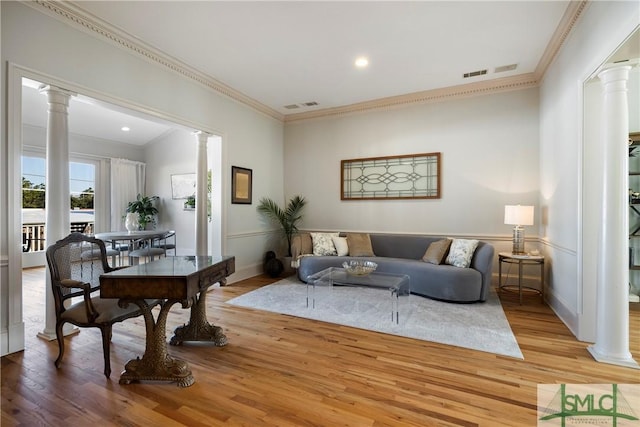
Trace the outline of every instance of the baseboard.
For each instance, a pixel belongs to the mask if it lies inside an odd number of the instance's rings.
[[[8,347],[9,349],[8,340],[8,333],[5,329],[0,332],[0,356],[4,356],[8,354],[9,354]]]
[[[576,338],[581,341],[585,341],[585,338],[580,336],[580,323],[578,315],[552,293],[548,291],[545,297],[546,301],[549,306],[556,315],[569,329]]]
[[[263,264],[255,264],[253,265],[244,267],[235,271],[234,273],[227,278],[227,285],[257,276],[263,274]]]
[[[0,356],[2,356],[24,350],[25,346],[25,326],[24,322],[19,322],[0,332]]]

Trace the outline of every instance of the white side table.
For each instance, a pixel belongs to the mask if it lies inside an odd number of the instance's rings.
[[[532,292],[541,296],[542,301],[544,301],[544,256],[536,255],[538,256],[524,254],[520,255],[513,254],[509,252],[499,252],[499,277],[498,292],[513,290],[516,288],[519,296],[519,301],[522,306],[522,300],[523,290],[526,292]],[[540,289],[522,285],[523,267],[527,265],[540,265]],[[518,285],[502,285],[502,267],[503,263],[510,264],[518,264]]]

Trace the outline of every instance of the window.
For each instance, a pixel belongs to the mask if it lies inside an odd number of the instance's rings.
[[[45,173],[46,163],[45,158],[37,155],[23,155],[22,160],[22,206],[23,240],[23,251],[28,252],[40,251],[44,249],[44,227],[46,219],[45,206],[46,193],[45,182],[46,178]],[[88,232],[93,232],[95,217],[94,201],[96,181],[96,163],[76,162],[70,162],[69,169],[70,195],[70,221],[72,225],[84,224],[83,231]]]
[[[82,163],[70,162],[70,183],[71,205],[71,210],[86,209],[94,210],[95,174],[95,165],[86,163]]]
[[[37,208],[44,209],[45,205],[45,159],[41,157],[32,157],[22,156],[22,205],[23,209],[28,208]]]
[[[22,156],[22,208],[34,208],[45,209],[45,159],[41,157]],[[85,209],[94,209],[95,165],[88,163],[70,162],[69,173],[71,199],[70,204],[72,210]]]

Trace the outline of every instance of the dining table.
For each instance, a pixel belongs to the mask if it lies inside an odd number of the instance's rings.
[[[154,230],[113,231],[96,233],[95,238],[102,240],[111,245],[112,248],[118,250],[120,247],[119,242],[127,247],[129,253],[138,248],[145,242],[148,242],[150,247],[153,240],[162,238],[171,230],[153,229]],[[134,263],[138,259],[136,258],[128,260],[130,264]]]
[[[125,369],[120,378],[120,384],[127,384],[144,380],[177,382],[177,386],[184,387],[192,385],[195,381],[187,362],[170,356],[167,349],[166,332],[166,322],[171,306],[179,302],[183,308],[191,308],[189,323],[175,329],[170,345],[179,345],[187,341],[204,341],[212,343],[216,346],[223,346],[227,344],[227,338],[220,327],[209,323],[206,314],[206,290],[215,283],[226,284],[226,278],[235,272],[235,256],[168,256],[161,259],[116,270],[100,276],[100,298],[117,298],[121,307],[131,303],[140,306],[145,322],[145,351],[143,357],[131,360],[125,364]],[[161,308],[155,320],[153,316],[151,300],[162,300]]]

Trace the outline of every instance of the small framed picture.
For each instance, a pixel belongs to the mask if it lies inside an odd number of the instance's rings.
[[[252,204],[252,170],[250,169],[240,167],[232,166],[232,204]]]
[[[186,199],[190,197],[195,195],[196,179],[196,173],[188,173],[186,174],[175,174],[171,175],[172,199]]]

